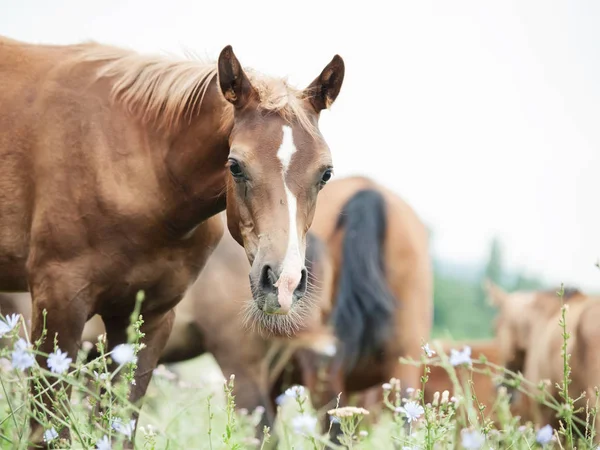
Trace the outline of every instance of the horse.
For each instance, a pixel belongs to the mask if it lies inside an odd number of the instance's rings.
[[[486,287],[490,301],[498,310],[495,331],[500,347],[500,358],[504,366],[515,372],[521,372],[524,378],[536,386],[546,379],[546,390],[550,396],[562,403],[558,388],[564,379],[564,364],[561,352],[563,343],[563,331],[560,325],[562,304],[558,292],[534,291],[517,291],[509,294],[488,280]],[[600,386],[600,359],[596,348],[600,335],[597,324],[600,317],[600,297],[589,296],[576,289],[565,289],[562,297],[566,310],[566,330],[570,337],[567,343],[567,353],[571,355],[569,362],[571,369],[571,383],[568,388],[569,395],[576,400],[583,392],[586,396],[575,403],[575,408],[583,407],[583,411],[577,414],[584,423],[587,419],[585,409],[587,401],[592,408],[596,400],[595,388]],[[524,420],[530,420],[540,425],[551,424],[555,429],[560,425],[555,410],[543,404],[539,404],[527,395],[520,395],[515,402],[515,407]],[[600,430],[598,422],[595,423],[596,441]]]
[[[0,290],[32,293],[32,340],[40,338],[45,324],[48,336],[38,350],[51,354],[56,334],[58,347],[75,359],[86,320],[99,313],[106,327],[109,349],[127,341],[127,325],[139,291],[146,293],[141,309],[145,347],[137,356],[136,378],[129,397],[134,404],[142,399],[173,325],[175,306],[196,278],[224,232],[221,219],[214,216],[225,209],[229,231],[246,252],[253,295],[251,320],[266,329],[293,331],[294,317],[291,311],[303,301],[307,277],[304,261],[306,231],[311,225],[318,193],[331,177],[333,168],[331,153],[319,128],[319,114],[333,104],[341,89],[345,71],[343,59],[337,54],[306,89],[296,89],[284,81],[243,68],[230,45],[222,49],[216,61],[185,60],[148,55],[92,42],[60,46],[31,44],[4,37],[0,38],[0,202]],[[30,440],[43,446],[41,426],[33,419]],[[63,427],[58,436],[70,440],[69,428]],[[48,407],[53,402],[53,392],[42,398]],[[46,367],[46,360],[40,356],[37,363]]]
[[[248,274],[249,265],[243,249],[226,231],[195,282],[175,308],[175,318],[172,331],[159,359],[159,364],[171,364],[188,360],[206,353],[212,354],[225,376],[235,374],[234,392],[237,409],[255,410],[258,406],[264,408],[263,420],[256,431],[262,433],[263,426],[273,427],[276,406],[270,395],[273,384],[280,376],[288,360],[296,348],[309,348],[317,352],[328,352],[334,343],[333,333],[324,324],[323,316],[329,313],[330,291],[332,270],[327,248],[313,233],[307,233],[306,261],[308,291],[305,308],[295,312],[303,316],[297,323],[298,328],[292,337],[286,338],[266,333],[262,330],[249,328],[244,310],[252,294]],[[21,313],[26,321],[31,318],[31,308],[20,297],[27,294],[0,294],[0,312],[4,314]],[[94,343],[105,331],[101,317],[96,315],[86,323],[82,335],[82,340]],[[92,360],[100,355],[93,348],[88,357]],[[225,222],[225,214],[221,212],[220,217]],[[213,312],[209,315],[205,314],[206,309]]]
[[[341,403],[347,402],[348,394],[359,392],[395,378],[401,380],[403,389],[419,387],[421,374],[418,367],[399,363],[399,357],[418,359],[422,353],[421,345],[428,341],[433,321],[433,280],[427,230],[411,206],[389,189],[366,177],[355,176],[332,181],[324,188],[319,197],[311,231],[327,244],[333,263],[332,312],[326,319],[333,329],[338,342],[339,350],[333,359],[325,359],[308,350],[297,350],[294,360],[296,380],[300,379],[315,395],[315,403],[320,408],[334,404],[339,393]],[[328,372],[328,382],[320,383],[317,374],[324,366]]]

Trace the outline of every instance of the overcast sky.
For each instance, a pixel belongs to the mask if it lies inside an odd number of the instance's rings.
[[[600,1],[505,1],[493,3],[474,1],[363,1],[352,7],[348,1],[305,0],[301,2],[192,0],[146,1],[103,0],[99,2],[67,1],[0,0],[0,35],[41,43],[72,43],[91,39],[147,51],[181,52],[184,47],[214,58],[225,45],[231,44],[243,64],[268,73],[287,76],[300,86],[309,84],[336,52],[346,61],[346,79],[339,98],[331,111],[323,114],[321,127],[332,149],[337,176],[365,173],[393,189],[413,206],[434,232],[434,254],[452,261],[476,262],[484,259],[494,234],[502,238],[510,265],[543,276],[552,283],[575,283],[600,292],[600,271],[594,265],[600,255],[600,7]]]

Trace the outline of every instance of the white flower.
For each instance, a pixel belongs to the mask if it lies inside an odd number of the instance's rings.
[[[399,413],[403,413],[406,417],[409,423],[418,419],[424,412],[424,408],[416,402],[412,401],[408,401],[404,407],[398,407],[394,410]]]
[[[406,388],[406,393],[410,395],[410,394],[414,393],[415,389],[411,387],[407,387],[409,388]]]
[[[109,374],[107,373],[98,373],[98,372],[94,370],[93,372],[96,380],[105,380],[108,378]]]
[[[382,389],[386,391],[392,390],[391,389],[392,387],[390,383],[383,383],[382,385]]]
[[[61,374],[68,370],[69,366],[73,359],[68,356],[66,352],[61,352],[61,350],[57,348],[55,352],[50,354],[47,360],[48,366],[53,373]]]
[[[461,442],[462,446],[467,450],[479,450],[483,445],[485,441],[485,438],[483,434],[477,430],[469,430],[463,429],[461,432],[461,438],[462,436]]]
[[[43,437],[44,441],[49,443],[58,437],[58,434],[54,428],[53,427],[47,430],[43,433]]]
[[[15,344],[14,349],[12,353],[12,359],[11,363],[14,368],[22,371],[34,365],[35,359],[33,355],[29,350],[29,344],[21,337]]]
[[[536,436],[536,440],[539,444],[544,445],[545,445],[552,441],[553,437],[553,430],[551,426],[547,425],[537,431]]]
[[[110,440],[107,435],[104,435],[103,437],[96,442],[96,450],[111,450],[112,448]]]
[[[422,348],[423,350],[427,356],[428,357],[430,358],[436,354],[436,352],[430,348],[429,344],[427,343],[422,346]]]
[[[20,316],[19,314],[13,314],[8,316],[6,316],[3,321],[0,318],[0,337],[1,337],[13,330],[16,326],[19,320]]]
[[[128,424],[122,424],[121,418],[113,419],[111,423],[112,428],[117,431],[125,435],[130,440],[132,434],[135,429],[136,420],[134,419],[130,420]]]
[[[120,365],[132,362],[136,362],[137,360],[133,346],[129,344],[120,344],[115,346],[111,354],[113,360]]]
[[[471,364],[472,360],[471,359],[471,348],[466,345],[462,351],[458,351],[454,349],[451,349],[450,362],[453,366],[457,366],[463,364]]]
[[[311,415],[307,414],[303,414],[297,416],[292,419],[292,426],[295,432],[301,434],[311,434],[315,432],[317,424],[317,418]]]
[[[304,393],[304,387],[299,385],[296,385],[289,388],[285,391],[285,395],[288,397],[296,398],[302,396]]]
[[[336,355],[337,351],[337,348],[335,344],[333,343],[329,343],[331,344],[327,344],[322,350],[322,353],[326,356],[332,357]]]
[[[363,438],[368,436],[369,432],[365,430],[361,430],[359,433],[359,436],[363,437]]]

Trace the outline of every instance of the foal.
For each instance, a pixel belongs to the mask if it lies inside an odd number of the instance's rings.
[[[319,114],[338,97],[344,76],[344,63],[337,54],[306,90],[296,90],[281,80],[244,70],[230,46],[224,48],[216,62],[171,60],[92,43],[69,46],[32,45],[0,37],[0,267],[0,290],[32,292],[32,340],[41,337],[46,309],[48,338],[41,344],[41,352],[51,353],[55,334],[59,347],[75,358],[85,321],[99,313],[106,326],[109,349],[127,340],[126,328],[139,290],[146,292],[142,310],[145,348],[138,354],[136,378],[130,397],[133,403],[142,397],[173,325],[173,309],[197,276],[223,233],[222,221],[212,216],[226,208],[230,233],[246,252],[254,298],[252,316],[259,326],[281,329],[281,322],[292,323],[292,312],[305,293],[307,276],[304,261],[306,231],[311,225],[318,193],[332,175],[332,157],[318,127]],[[41,441],[41,428],[34,423],[33,440]]]

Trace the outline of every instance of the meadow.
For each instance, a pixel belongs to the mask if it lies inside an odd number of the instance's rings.
[[[473,449],[592,448],[593,432],[578,428],[572,399],[566,393],[570,378],[569,357],[565,350],[569,335],[564,331],[564,374],[560,401],[550,399],[544,382],[533,386],[519,376],[482,359],[484,369],[471,368],[472,361],[468,350],[458,348],[447,355],[434,346],[424,346],[421,360],[404,362],[423,365],[422,388],[412,390],[402,399],[400,382],[393,379],[381,386],[385,396],[379,412],[345,406],[316,412],[310,403],[310,393],[302,387],[289,388],[279,399],[278,419],[273,430],[263,430],[263,436],[255,436],[255,427],[260,421],[262,411],[236,411],[232,390],[236,374],[222,374],[210,355],[169,367],[160,366],[156,369],[141,412],[135,446],[139,449],[271,449],[276,436],[278,448],[287,450],[337,448],[366,449]],[[31,343],[18,337],[18,329],[23,325],[21,317],[6,317],[0,324],[5,346],[0,352],[0,448],[27,449],[28,424],[31,416],[44,425],[44,436],[51,448],[119,449],[130,439],[133,426],[131,415],[137,409],[126,400],[142,335],[139,330],[144,317],[133,314],[129,332],[129,342],[105,355],[103,339],[98,340],[99,358],[86,362],[86,354],[93,345],[86,342],[76,361],[71,361],[57,347],[51,355],[42,355],[37,349],[39,342]],[[543,402],[555,409],[564,426],[557,430],[546,427],[537,428],[511,414],[509,392],[518,392]],[[458,375],[461,370],[471,374],[477,369],[503,384],[494,407],[496,421],[490,421],[488,413],[475,396],[469,378],[461,384]],[[454,385],[453,396],[446,392],[439,393],[430,404],[424,402],[422,392],[428,380],[428,371],[427,366],[440,365],[449,373]],[[324,414],[341,424],[343,434],[338,445],[331,443],[317,418]],[[57,403],[49,409],[41,400],[47,390],[58,390]],[[590,424],[595,421],[597,399],[588,399]],[[49,370],[41,368],[35,361],[35,356],[49,359]],[[63,440],[61,430],[70,429],[72,443]],[[566,310],[563,306],[561,326],[565,326]],[[72,397],[68,397],[64,386],[72,387]],[[28,385],[33,385],[35,394],[29,394]],[[372,423],[377,412],[376,424]]]

